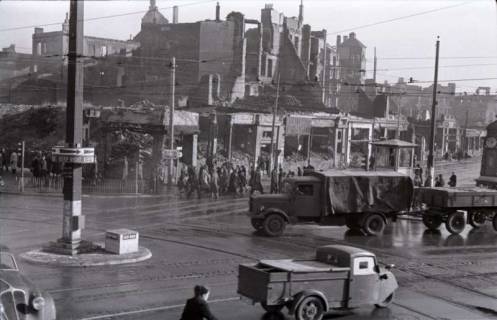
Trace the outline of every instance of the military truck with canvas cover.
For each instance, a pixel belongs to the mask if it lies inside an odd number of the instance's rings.
[[[262,194],[250,196],[249,205],[249,214],[253,227],[269,236],[278,236],[282,234],[287,224],[313,222],[323,225],[346,225],[352,229],[362,230],[370,235],[379,235],[383,233],[388,219],[396,219],[397,215],[404,214],[409,211],[413,198],[413,182],[409,176],[395,172],[373,172],[345,170],[335,170],[322,172],[310,172],[306,175],[287,179],[282,187],[282,194]]]

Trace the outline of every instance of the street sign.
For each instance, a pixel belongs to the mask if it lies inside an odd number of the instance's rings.
[[[62,162],[80,164],[86,164],[95,162],[95,157],[94,148],[71,148],[65,147],[57,146],[52,148],[52,153],[54,160],[58,162]]]
[[[164,149],[163,152],[163,158],[166,159],[177,159],[181,157],[182,155],[182,154],[179,150],[173,149]]]

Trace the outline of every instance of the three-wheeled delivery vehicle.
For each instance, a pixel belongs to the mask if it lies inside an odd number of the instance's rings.
[[[295,315],[295,320],[320,320],[329,309],[350,309],[365,305],[374,305],[378,307],[386,307],[394,300],[394,293],[398,286],[395,276],[388,270],[393,266],[380,267],[373,253],[358,248],[341,245],[331,245],[318,248],[315,260],[261,260],[257,263],[239,265],[238,292],[243,299],[247,299],[254,303],[260,303],[266,311],[278,311],[287,306],[290,315]]]

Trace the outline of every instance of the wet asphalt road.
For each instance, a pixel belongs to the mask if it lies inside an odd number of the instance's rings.
[[[477,231],[468,226],[461,235],[450,235],[443,226],[439,233],[427,232],[422,223],[416,220],[404,219],[389,225],[383,237],[367,237],[349,231],[344,227],[321,227],[314,225],[302,225],[290,227],[282,238],[266,238],[255,234],[243,212],[247,210],[247,199],[224,198],[220,200],[186,200],[173,193],[162,197],[122,197],[92,196],[83,198],[83,210],[88,222],[83,236],[90,241],[103,242],[105,229],[125,227],[140,231],[141,244],[151,249],[153,258],[145,262],[129,265],[83,268],[58,268],[21,263],[21,267],[36,284],[50,292],[55,298],[59,319],[179,319],[183,303],[190,295],[194,284],[205,284],[212,288],[211,307],[220,319],[282,319],[277,315],[266,315],[258,305],[254,306],[238,300],[236,289],[238,264],[264,258],[311,258],[317,246],[329,244],[349,244],[366,248],[376,253],[381,263],[397,265],[394,270],[400,285],[395,302],[390,308],[381,310],[370,307],[349,311],[331,312],[326,319],[497,319],[497,234],[489,225]],[[61,233],[62,197],[40,195],[36,196],[0,195],[0,240],[16,253],[28,251],[59,237]],[[445,164],[441,169],[449,173],[456,169],[461,184],[471,185],[479,170],[479,162],[461,165],[456,163]]]

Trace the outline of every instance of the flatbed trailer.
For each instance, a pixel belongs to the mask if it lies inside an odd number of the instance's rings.
[[[431,230],[437,230],[443,222],[450,233],[457,234],[463,231],[467,221],[473,228],[479,228],[484,225],[487,221],[491,221],[494,228],[497,232],[497,191],[489,189],[476,187],[460,187],[456,188],[448,187],[420,187],[415,189],[415,202],[422,203],[428,208],[419,212],[426,227]]]

